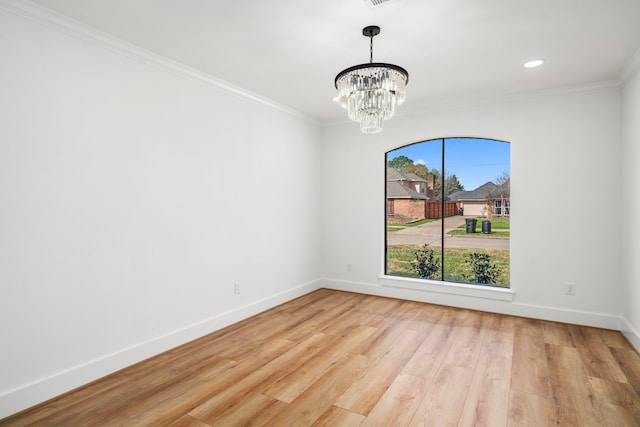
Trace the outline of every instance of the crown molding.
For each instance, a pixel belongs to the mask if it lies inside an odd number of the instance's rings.
[[[515,92],[490,95],[489,94],[473,96],[467,96],[437,100],[409,105],[410,101],[405,102],[403,109],[399,109],[393,118],[399,118],[412,117],[429,113],[434,113],[448,111],[458,111],[529,100],[537,98],[595,91],[619,87],[623,84],[621,80],[608,80],[591,83],[538,90],[522,92]],[[327,127],[339,126],[352,122],[347,119],[342,119],[329,122],[324,125]]]
[[[506,93],[494,95],[462,97],[425,103],[418,105],[411,111],[405,111],[395,116],[407,116],[444,111],[453,111],[470,109],[508,103],[520,102],[540,98],[590,92],[595,91],[604,90],[621,86],[621,82],[617,80],[599,81],[598,82],[531,91]]]
[[[9,12],[97,46],[138,61],[170,71],[211,85],[245,99],[291,115],[315,125],[320,126],[318,121],[298,111],[203,72],[149,51],[141,47],[123,40],[54,11],[35,4],[27,0],[0,0],[0,9]]]

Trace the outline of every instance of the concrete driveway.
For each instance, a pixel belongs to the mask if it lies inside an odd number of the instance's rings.
[[[508,250],[510,247],[510,239],[508,238],[476,233],[469,235],[449,236],[445,233],[466,223],[465,219],[471,217],[457,216],[444,218],[445,247],[473,248],[484,249],[503,249]],[[437,220],[419,226],[406,228],[398,231],[387,233],[387,244],[392,245],[412,244],[419,245],[427,244],[431,246],[441,246],[442,220]]]

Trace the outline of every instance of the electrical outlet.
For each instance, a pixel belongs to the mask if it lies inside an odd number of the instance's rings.
[[[347,272],[351,272],[353,271],[353,267],[352,264],[347,264],[346,266],[346,270]]]
[[[239,294],[240,292],[240,284],[239,282],[235,282],[234,285],[234,292],[235,294]]]
[[[566,295],[574,296],[576,293],[576,285],[572,283],[566,283],[564,286]]]

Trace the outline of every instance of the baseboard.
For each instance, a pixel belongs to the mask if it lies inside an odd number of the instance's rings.
[[[640,354],[640,333],[633,328],[626,320],[627,319],[622,318],[622,324],[621,331],[623,334],[635,349]]]
[[[465,295],[450,294],[420,290],[373,285],[364,283],[325,279],[322,286],[331,289],[388,297],[477,310],[537,319],[617,330],[621,330],[621,317],[604,314],[570,310],[554,307],[547,307],[523,304],[511,301],[495,300]]]
[[[55,373],[50,376],[4,393],[0,397],[0,419],[11,415],[74,389],[138,362],[215,331],[286,302],[321,288],[322,281],[316,280],[278,294],[250,303],[246,305],[212,317],[203,321],[139,344],[88,362],[84,364],[62,372]]]

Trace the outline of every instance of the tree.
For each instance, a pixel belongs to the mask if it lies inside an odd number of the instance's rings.
[[[464,187],[461,183],[458,178],[455,174],[448,174],[445,180],[445,198],[454,193],[458,191],[463,191]]]
[[[400,171],[404,173],[413,173],[418,176],[424,179],[428,179],[430,172],[427,166],[421,163],[416,164],[414,161],[406,156],[402,155],[388,161],[387,164],[390,167]]]
[[[510,180],[510,175],[508,171],[504,171],[496,178],[496,182],[495,182],[498,187],[505,187],[508,189],[509,184]]]
[[[424,179],[428,179],[428,174],[429,176],[430,172],[427,167],[423,164],[413,164],[407,166],[403,168],[402,172],[408,172],[413,173],[418,176]]]
[[[510,175],[508,171],[503,171],[502,174],[497,177],[496,180],[497,189],[495,194],[496,198],[500,199],[501,203],[502,211],[501,213],[503,216],[507,214],[506,209],[506,202],[510,197]]]
[[[388,161],[388,166],[395,169],[403,171],[406,166],[412,166],[414,163],[414,161],[406,156],[402,155],[402,156],[395,157],[394,159]]]
[[[464,191],[464,186],[460,182],[457,176],[454,174],[449,173],[446,177],[444,184],[444,200],[447,200],[450,195],[458,191]],[[443,201],[442,188],[442,181],[441,174],[436,170],[432,170],[431,173],[434,174],[434,183],[436,199],[439,201]]]

